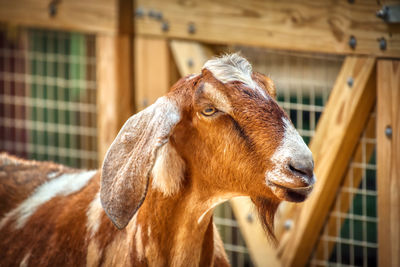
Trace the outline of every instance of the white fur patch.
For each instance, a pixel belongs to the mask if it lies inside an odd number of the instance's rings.
[[[153,175],[152,186],[153,188],[162,192],[165,196],[169,196],[177,192],[180,188],[182,182],[184,178],[185,167],[185,163],[179,155],[176,150],[171,144],[167,143],[158,150],[156,160],[152,170],[152,177]]]
[[[206,96],[211,100],[218,109],[226,113],[230,113],[232,111],[232,107],[230,102],[226,95],[220,91],[210,84],[208,83],[204,83],[203,91]]]
[[[203,68],[207,69],[212,73],[214,77],[223,83],[226,83],[235,81],[239,81],[256,91],[266,98],[269,99],[267,95],[264,90],[262,90],[252,78],[252,67],[250,63],[244,58],[240,56],[236,53],[232,54],[229,54],[222,57],[209,60],[204,64]]]
[[[30,251],[29,253],[25,254],[25,255],[20,263],[20,265],[18,266],[23,267],[27,267],[29,262],[29,259],[31,255]]]
[[[135,235],[135,242],[137,255],[139,259],[145,258],[144,257],[144,246],[143,248],[141,225],[137,225],[137,227]]]
[[[206,214],[216,207],[218,205],[232,198],[233,197],[238,196],[234,194],[229,194],[221,197],[216,197],[209,200],[209,204],[208,208],[204,211],[198,219],[198,224],[200,224],[203,220]]]
[[[24,201],[15,209],[6,214],[6,215],[0,222],[0,229],[13,217],[17,217],[15,228],[20,229],[24,226],[27,221],[35,212],[40,206],[50,200],[54,197],[59,196],[66,196],[76,192],[83,188],[94,175],[98,171],[94,170],[90,171],[75,173],[70,173],[64,174],[55,179],[49,181],[43,184],[36,189],[31,196]]]
[[[190,74],[192,75],[188,75],[186,78],[186,80],[190,80],[200,75],[201,74]]]
[[[152,236],[151,235],[151,227],[149,226],[148,225],[147,232],[148,237]]]
[[[90,237],[93,237],[97,232],[100,226],[101,220],[101,215],[103,211],[103,210],[100,199],[100,193],[98,192],[92,202],[91,202],[87,211],[87,216],[88,220],[87,221],[87,226],[86,224],[89,234],[90,232]]]
[[[282,140],[280,145],[272,156],[271,161],[275,164],[275,168],[266,174],[266,181],[271,180],[282,181],[286,183],[290,183],[293,179],[288,177],[282,171],[287,165],[290,159],[294,159],[312,161],[312,154],[302,138],[287,118],[282,118],[285,126],[285,132]],[[307,182],[305,178],[300,177],[295,179],[301,179],[305,182]]]

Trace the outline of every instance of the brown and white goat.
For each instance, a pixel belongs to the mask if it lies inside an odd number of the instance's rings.
[[[228,264],[222,243],[213,223],[213,209],[217,204],[236,196],[250,196],[257,208],[267,230],[272,232],[273,215],[280,201],[303,201],[311,190],[314,183],[312,155],[284,112],[273,98],[275,91],[272,81],[261,74],[252,71],[251,65],[243,58],[235,54],[209,60],[200,74],[184,78],[177,82],[166,96],[160,98],[151,106],[130,118],[125,124],[107,152],[101,172],[75,170],[55,164],[21,160],[5,154],[0,155],[0,266],[80,266],[84,265],[91,266],[224,266]]]

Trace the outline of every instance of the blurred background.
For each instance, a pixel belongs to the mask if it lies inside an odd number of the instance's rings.
[[[180,77],[199,72],[205,61],[213,56],[229,52],[239,52],[252,63],[253,69],[269,76],[276,83],[278,103],[284,108],[314,154],[318,183],[312,197],[303,204],[282,203],[276,217],[277,246],[266,239],[248,202],[237,199],[216,207],[214,218],[233,266],[400,266],[400,196],[400,173],[394,169],[400,161],[400,63],[400,1],[352,0],[291,1],[255,0],[82,0],[0,0],[0,150],[25,158],[52,161],[78,168],[98,169],[108,147],[127,118],[149,105],[166,92]]]

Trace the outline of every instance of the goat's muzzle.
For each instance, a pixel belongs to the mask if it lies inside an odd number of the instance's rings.
[[[279,177],[270,176],[267,182],[268,185],[277,197],[284,200],[295,202],[299,202],[304,201],[311,192],[316,181],[315,176],[313,172],[314,168],[314,162],[310,156],[310,160],[306,160],[298,161],[291,159],[286,165],[284,169],[285,170],[280,173]]]

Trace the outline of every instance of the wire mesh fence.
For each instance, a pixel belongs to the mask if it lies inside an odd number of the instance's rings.
[[[267,75],[274,81],[277,88],[277,98],[278,102],[285,110],[289,115],[293,123],[306,142],[308,144],[315,132],[317,123],[321,115],[341,66],[344,58],[340,56],[335,56],[316,54],[310,54],[290,52],[274,51],[257,48],[241,47],[234,47],[234,51],[240,51],[253,64],[253,69]],[[228,202],[216,207],[214,214],[214,219],[220,231],[228,255],[233,266],[252,266],[251,260],[230,206]]]
[[[75,167],[93,168],[97,166],[96,96],[95,41],[94,36],[75,33],[33,29],[10,28],[2,25],[0,30],[0,150],[26,158],[41,160],[49,160]]]
[[[310,259],[310,266],[377,266],[377,255],[378,251],[377,236],[377,225],[378,221],[377,214],[376,168],[376,143],[375,128],[376,114],[372,112],[367,126],[362,135],[339,190],[334,204],[327,219],[319,240]]]
[[[95,39],[93,35],[34,29],[6,28],[3,24],[0,28],[0,149],[22,157],[40,160],[49,160],[75,167],[93,168],[97,166],[96,90]],[[376,266],[377,246],[376,242],[377,236],[375,164],[375,137],[371,134],[370,125],[363,136],[331,213],[310,261],[310,265],[317,266],[339,265],[344,266]],[[277,100],[289,115],[294,124],[307,143],[311,140],[343,60],[341,56],[271,51],[262,49],[245,47],[234,47],[235,51],[240,50],[253,64],[253,69],[268,75],[275,81],[277,89]],[[229,203],[224,203],[215,209],[214,218],[221,235],[232,266],[253,266],[248,251]],[[374,124],[374,114],[368,125]]]

